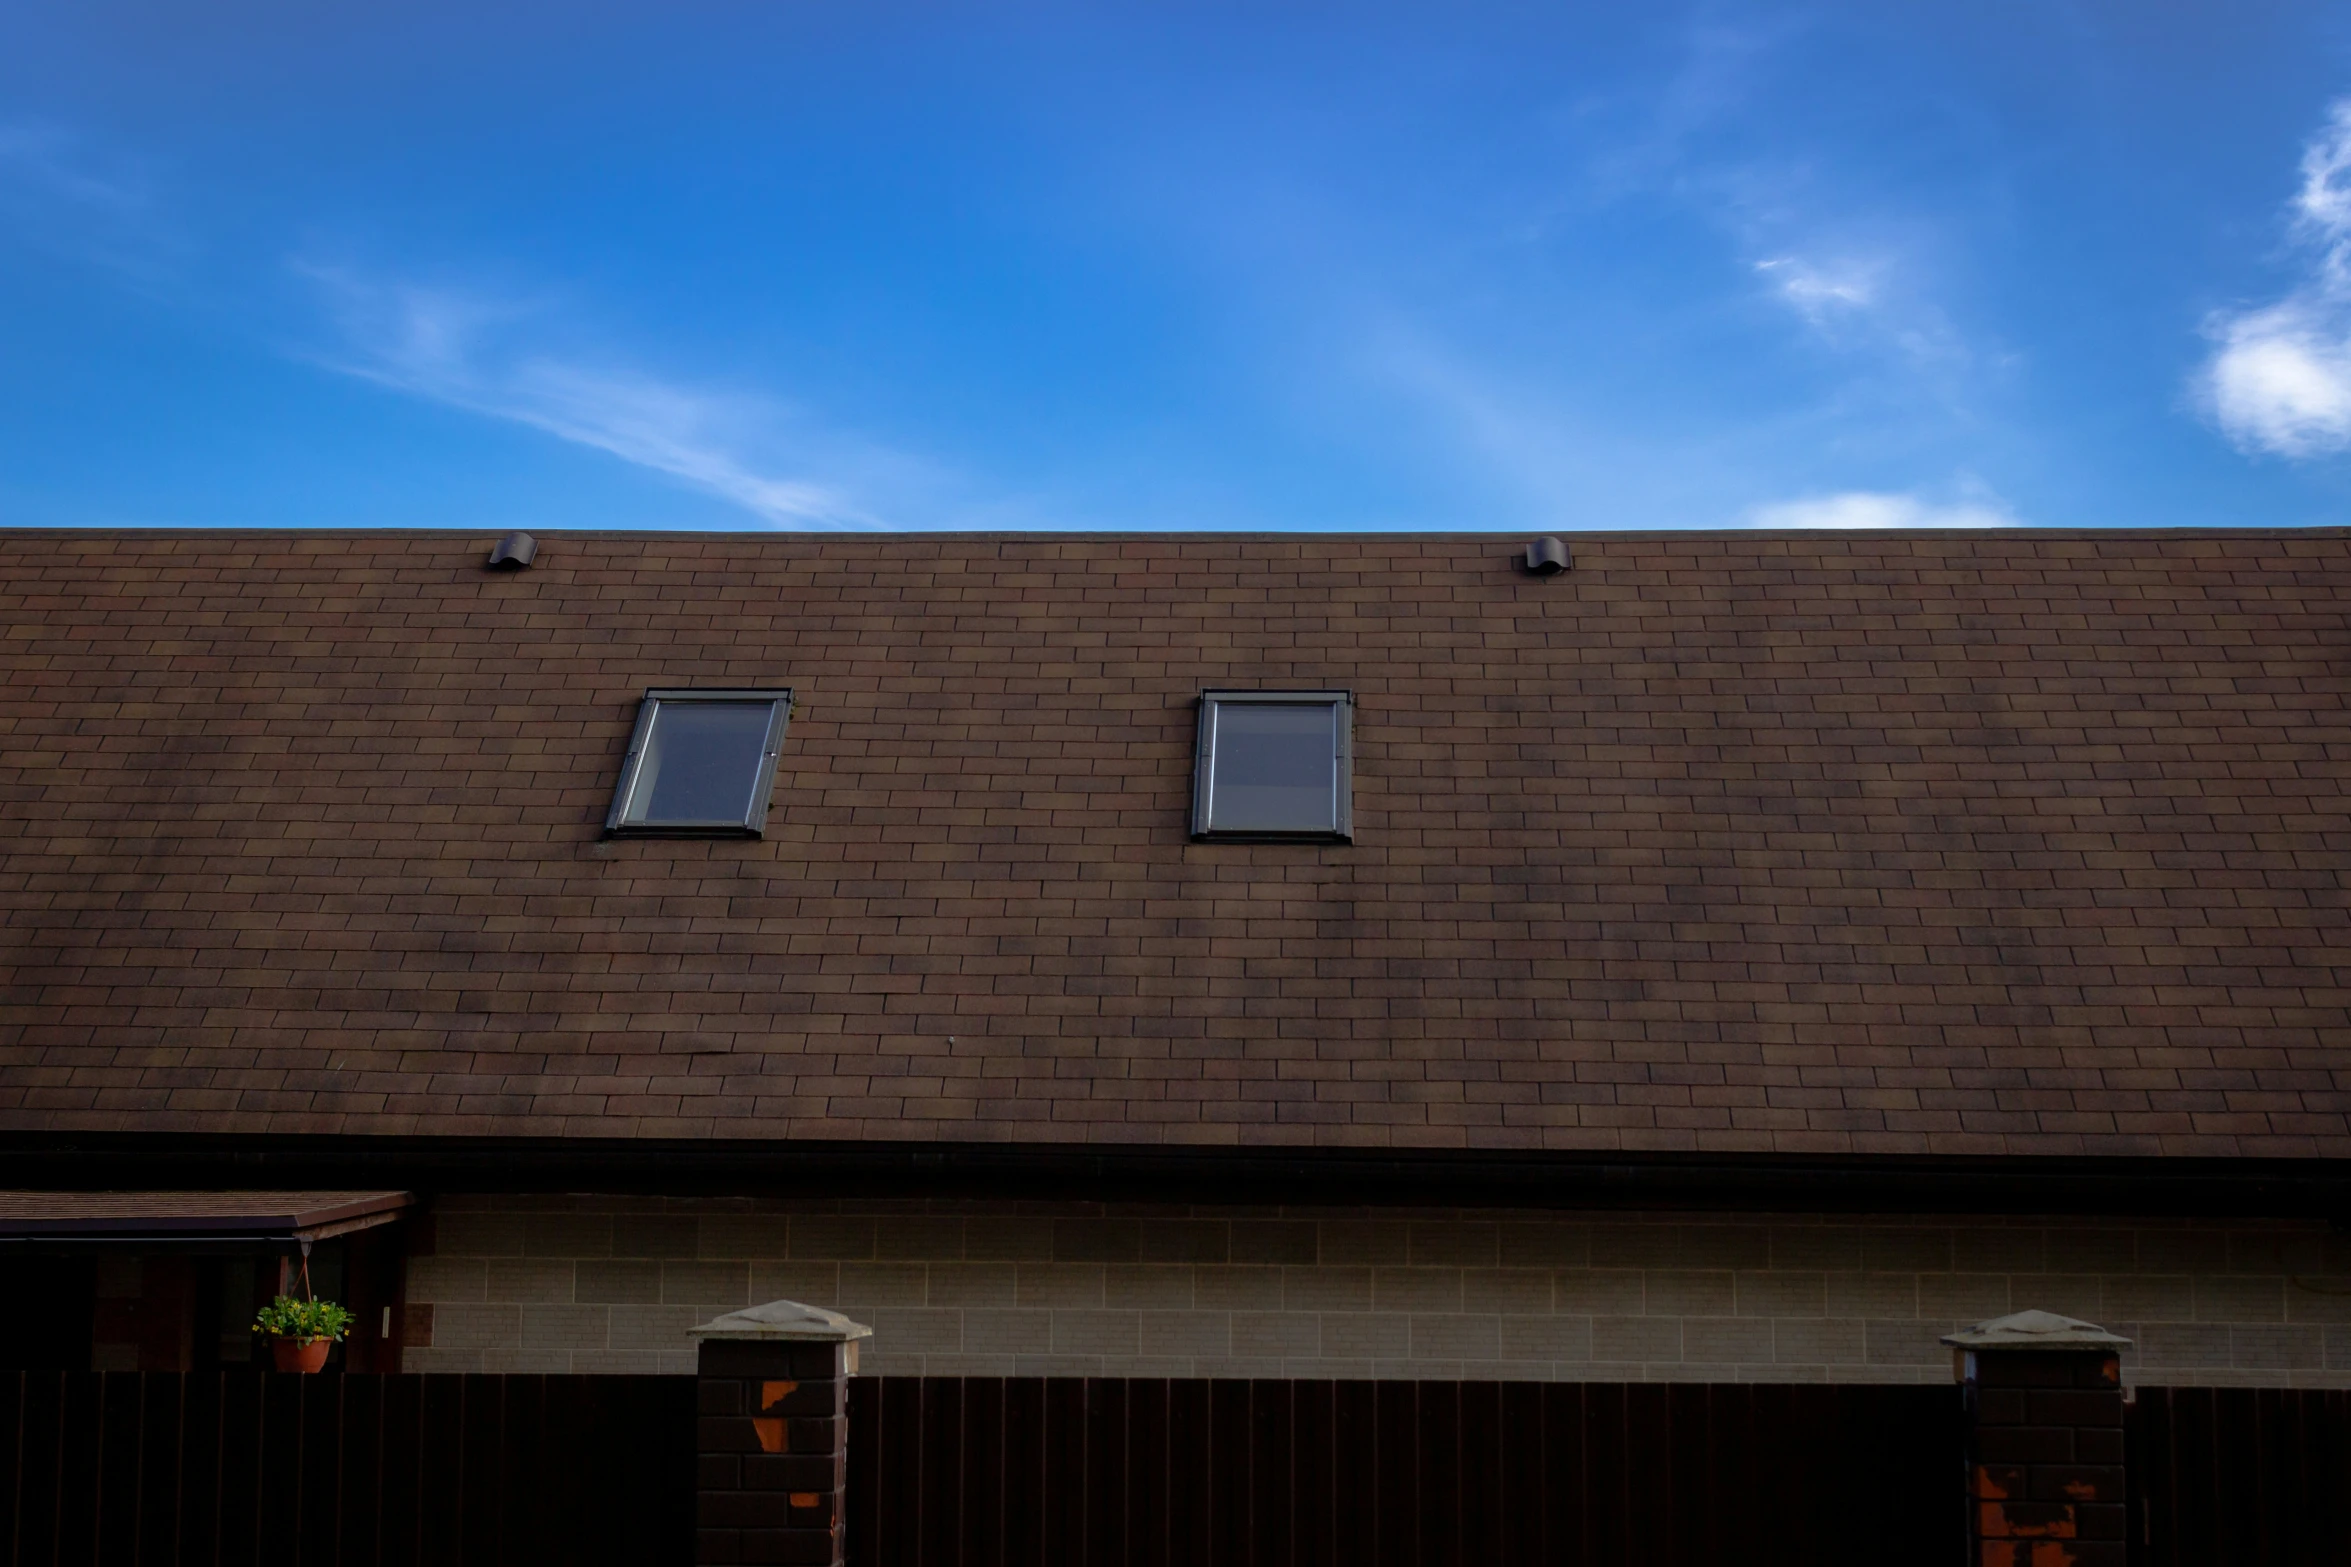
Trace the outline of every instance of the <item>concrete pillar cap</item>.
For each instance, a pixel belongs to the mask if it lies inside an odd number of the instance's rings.
[[[704,1340],[829,1342],[841,1343],[870,1337],[873,1330],[836,1312],[788,1300],[779,1300],[724,1315],[690,1330],[691,1336]]]
[[[2091,1323],[2040,1310],[2028,1310],[1979,1323],[1942,1339],[1941,1343],[1968,1350],[2040,1350],[2063,1351],[2115,1350],[2131,1346],[2132,1340]]]

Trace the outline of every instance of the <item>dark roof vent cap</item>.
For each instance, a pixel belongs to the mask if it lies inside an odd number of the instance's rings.
[[[1568,548],[1560,538],[1546,536],[1530,540],[1525,550],[1525,569],[1530,575],[1549,576],[1568,570],[1571,563]]]
[[[492,550],[486,562],[488,570],[521,570],[531,566],[538,546],[534,537],[526,532],[517,532],[506,535]]]

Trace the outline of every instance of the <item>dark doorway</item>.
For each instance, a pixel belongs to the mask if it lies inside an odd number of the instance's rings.
[[[85,1258],[35,1254],[0,1255],[0,1370],[86,1370],[90,1369],[94,1305],[92,1263]]]

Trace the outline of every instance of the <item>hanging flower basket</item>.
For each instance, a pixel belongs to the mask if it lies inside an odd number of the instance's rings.
[[[326,1339],[300,1340],[280,1337],[271,1341],[275,1367],[279,1372],[298,1373],[317,1373],[325,1367],[332,1341]]]
[[[352,1312],[333,1302],[314,1299],[297,1299],[281,1295],[257,1315],[253,1331],[271,1336],[275,1367],[282,1372],[315,1373],[323,1368],[332,1344],[346,1335],[353,1321]]]

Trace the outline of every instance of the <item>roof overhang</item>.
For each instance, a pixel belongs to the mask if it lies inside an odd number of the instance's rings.
[[[392,1176],[418,1192],[602,1193],[659,1196],[767,1196],[1308,1205],[1884,1213],[2101,1214],[2332,1219],[2351,1227],[2351,1158],[2081,1157],[1755,1154],[1373,1148],[679,1139],[0,1133],[0,1177],[19,1185],[88,1186],[135,1171],[142,1182],[196,1189],[258,1174],[319,1187]]]

